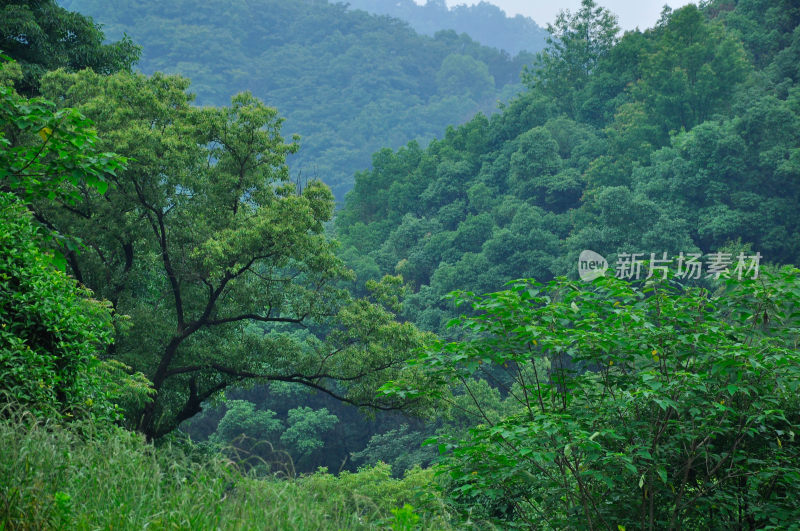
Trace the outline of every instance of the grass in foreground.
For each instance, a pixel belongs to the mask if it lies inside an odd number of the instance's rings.
[[[322,471],[292,480],[248,477],[232,462],[218,455],[194,456],[182,449],[168,444],[158,448],[146,443],[140,435],[117,428],[96,429],[90,423],[69,427],[16,419],[0,421],[0,529],[165,529],[452,529],[453,525],[443,503],[425,490],[434,480],[431,470],[412,470],[402,479],[392,479],[387,464],[335,476]]]

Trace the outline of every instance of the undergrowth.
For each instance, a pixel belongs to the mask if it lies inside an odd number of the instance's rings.
[[[87,422],[66,426],[18,416],[0,421],[0,529],[341,529],[449,529],[453,527],[444,504],[432,493],[433,471],[417,469],[409,471],[403,479],[392,479],[389,465],[382,464],[335,476],[322,469],[314,474],[292,479],[254,476],[243,472],[236,463],[218,454],[204,454],[170,443],[155,447],[138,434],[115,427],[100,428]]]

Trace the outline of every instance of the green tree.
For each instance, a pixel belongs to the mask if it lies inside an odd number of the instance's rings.
[[[335,242],[327,240],[322,228],[333,212],[333,200],[328,188],[314,181],[300,190],[288,180],[285,156],[296,151],[297,145],[283,142],[277,112],[246,93],[235,96],[229,108],[192,108],[185,78],[123,74],[103,77],[86,70],[76,74],[61,72],[44,78],[44,90],[91,115],[101,116],[105,141],[133,160],[125,172],[111,178],[113,186],[105,196],[83,190],[80,202],[69,209],[37,204],[37,213],[52,225],[84,239],[88,251],[68,256],[75,276],[112,302],[118,312],[132,316],[132,328],[119,331],[112,355],[150,376],[157,395],[147,407],[130,412],[136,426],[150,437],[161,436],[201,410],[203,402],[229,386],[252,380],[289,382],[304,385],[357,405],[391,409],[404,405],[395,401],[375,400],[373,391],[423,339],[411,325],[395,323],[391,311],[365,300],[353,300],[336,284],[352,275],[334,255]],[[391,286],[374,284],[379,292]]]
[[[453,94],[463,94],[477,102],[480,102],[493,95],[495,88],[495,80],[490,74],[486,64],[467,55],[451,54],[444,59],[440,68],[436,74],[436,82],[439,92],[444,95]]]
[[[118,414],[114,404],[120,400],[145,401],[148,383],[139,376],[128,377],[123,364],[102,362],[97,358],[113,341],[113,315],[106,303],[95,299],[92,292],[78,284],[53,265],[60,260],[44,248],[57,234],[33,220],[26,201],[73,202],[77,196],[64,191],[63,184],[104,192],[108,185],[103,176],[118,170],[125,161],[116,155],[99,151],[95,144],[99,142],[89,120],[73,109],[56,110],[52,103],[40,98],[27,99],[6,85],[21,74],[17,66],[1,58],[0,66],[0,155],[0,317],[0,401],[38,413],[72,416],[88,411],[100,420],[116,419]]]
[[[324,444],[322,439],[325,433],[333,428],[339,420],[335,415],[330,414],[325,407],[315,411],[308,407],[299,407],[288,410],[287,428],[280,436],[281,443],[291,450],[296,457],[300,461],[310,458],[315,451],[321,449]]]
[[[21,94],[30,95],[38,93],[40,79],[47,71],[63,68],[73,71],[88,68],[104,74],[130,69],[139,58],[140,50],[127,36],[118,42],[104,45],[105,37],[99,26],[90,18],[60,7],[54,0],[41,0],[27,1],[9,0],[0,7],[0,50],[8,54],[18,62],[22,69],[23,76],[16,85]]]
[[[280,419],[275,418],[275,412],[268,410],[255,410],[255,405],[251,402],[244,400],[230,400],[225,403],[226,411],[219,423],[216,430],[211,437],[212,441],[228,444],[233,443],[238,438],[244,436],[256,441],[267,440],[274,440],[283,429],[283,425]]]
[[[562,166],[562,161],[558,153],[558,144],[549,131],[543,127],[538,127],[525,132],[516,139],[517,149],[512,155],[510,161],[509,186],[515,196],[525,199],[538,199],[539,203],[543,202],[544,191],[542,185],[544,179],[557,173]]]
[[[276,452],[276,444],[280,434],[284,429],[284,424],[272,410],[256,410],[254,403],[244,400],[230,400],[225,403],[225,412],[216,429],[209,437],[210,442],[221,447],[221,451],[249,470],[267,473],[282,469],[287,456]]]
[[[662,133],[662,144],[670,131],[687,130],[711,117],[714,113],[724,110],[731,102],[731,97],[739,84],[746,80],[751,69],[743,46],[718,23],[707,21],[696,6],[689,5],[670,14],[662,25],[654,30],[658,47],[644,60],[641,79],[633,91],[634,97],[648,108],[649,123],[660,126]]]
[[[550,35],[547,39],[547,48],[538,54],[536,68],[532,70],[526,70],[525,81],[530,87],[536,87],[557,100],[561,109],[572,117],[576,117],[580,106],[579,95],[589,81],[600,60],[610,51],[616,42],[619,29],[615,16],[592,0],[582,0],[580,9],[576,12],[562,11],[558,15],[554,24],[548,24],[547,29]]]

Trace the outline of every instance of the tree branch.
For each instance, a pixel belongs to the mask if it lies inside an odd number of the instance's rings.
[[[263,316],[256,314],[244,314],[237,316],[211,320],[207,320],[203,321],[203,325],[212,326],[241,321],[245,320],[249,320],[261,322],[276,322],[302,324],[303,321],[307,318],[308,313],[296,318]]]

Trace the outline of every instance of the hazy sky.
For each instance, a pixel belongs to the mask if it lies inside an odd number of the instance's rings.
[[[618,16],[619,24],[624,30],[633,29],[638,26],[641,30],[653,26],[658,19],[663,6],[667,4],[674,9],[690,3],[697,3],[687,0],[596,0],[598,4],[608,9]],[[547,23],[552,23],[560,10],[568,9],[574,12],[580,5],[580,0],[487,0],[491,3],[500,7],[510,16],[520,14],[530,17],[541,26],[545,27]],[[472,4],[479,2],[476,0],[446,0],[449,6],[460,4]],[[424,4],[426,0],[415,0],[420,4]]]

